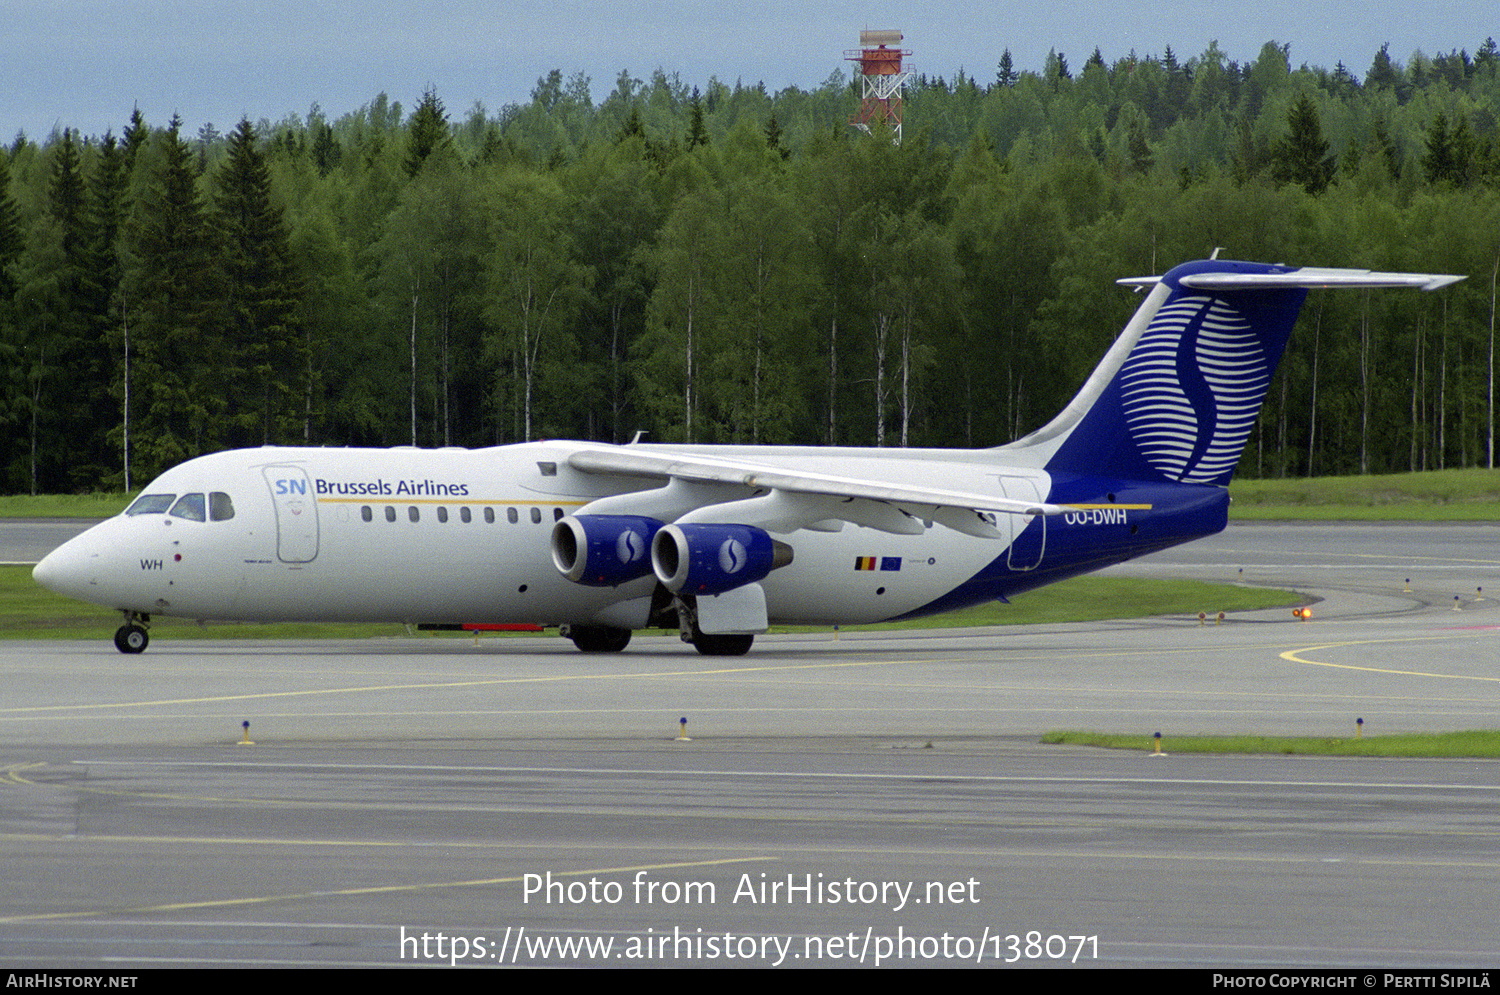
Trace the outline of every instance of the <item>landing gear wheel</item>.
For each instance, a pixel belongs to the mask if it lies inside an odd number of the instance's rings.
[[[138,654],[143,652],[149,644],[149,633],[143,626],[132,623],[121,626],[115,634],[114,641],[117,648],[121,653],[130,654]]]
[[[741,634],[707,635],[697,631],[692,641],[695,648],[702,656],[743,656],[750,650],[754,638],[754,634]]]
[[[579,651],[587,653],[613,653],[623,651],[631,640],[632,630],[605,626],[571,626],[568,634]]]

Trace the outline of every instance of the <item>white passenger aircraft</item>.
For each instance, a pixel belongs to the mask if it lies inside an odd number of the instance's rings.
[[[122,653],[143,651],[152,615],[243,621],[393,621],[449,627],[525,623],[559,627],[583,652],[621,651],[637,628],[674,627],[704,655],[741,655],[770,623],[857,624],[929,615],[1008,596],[1222,530],[1226,521],[1226,491],[1308,288],[1443,287],[1461,277],[1305,268],[1206,259],[1180,266],[1163,276],[1118,281],[1151,292],[1073,401],[1047,426],[1001,448],[972,451],[539,442],[480,450],[260,448],[191,459],[163,474],[125,511],[55,550],[34,569],[35,580],[55,592],[119,610],[126,620],[114,639]]]

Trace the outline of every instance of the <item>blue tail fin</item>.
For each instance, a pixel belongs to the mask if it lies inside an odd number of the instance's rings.
[[[1303,269],[1255,263],[1209,260],[1180,265],[1162,277],[1119,281],[1153,289],[1078,395],[1050,424],[1009,446],[1047,470],[1128,480],[1227,485],[1238,463],[1309,288],[1414,286],[1433,289],[1459,279],[1421,274],[1395,274],[1353,270]]]
[[[1260,411],[1265,394],[1307,293],[1305,288],[1205,290],[1183,285],[1182,278],[1205,272],[1269,273],[1273,267],[1212,261],[1183,265],[1168,273],[1138,311],[1127,330],[1139,329],[1132,347],[1096,402],[1048,463],[1048,468],[1120,478],[1225,485],[1230,479]]]

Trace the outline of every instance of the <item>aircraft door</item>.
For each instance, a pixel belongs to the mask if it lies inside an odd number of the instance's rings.
[[[311,483],[304,470],[297,466],[274,465],[263,467],[263,475],[270,491],[277,522],[277,558],[284,563],[308,563],[316,558],[319,546],[319,532],[316,497]]]
[[[1008,553],[1008,564],[1011,569],[1024,571],[1036,568],[1040,563],[1045,552],[1047,518],[1043,515],[1033,516],[1012,515],[1013,527],[1013,537]],[[1016,500],[1041,502],[1042,498],[1034,481],[1030,477],[1000,476],[1001,489],[1007,497]]]

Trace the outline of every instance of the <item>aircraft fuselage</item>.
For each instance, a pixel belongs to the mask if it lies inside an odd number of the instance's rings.
[[[549,539],[555,522],[608,495],[648,493],[661,482],[582,473],[568,466],[568,455],[585,444],[536,443],[481,450],[256,449],[202,456],[165,473],[141,493],[160,496],[159,509],[115,517],[57,550],[37,578],[59,592],[126,612],[215,620],[582,624],[643,627],[656,579],[649,575],[612,588],[570,583],[554,566]],[[916,536],[846,524],[836,532],[803,529],[782,537],[795,547],[795,560],[762,580],[771,621],[792,624],[858,624],[941,611],[998,598],[1223,528],[1222,489],[1200,488],[1188,523],[1160,501],[1182,502],[1181,489],[1121,484],[1109,493],[1108,482],[1058,482],[1086,507],[1048,517],[998,515],[1002,541],[978,539],[926,522]],[[773,459],[778,466],[873,479],[913,478],[971,491],[1060,501],[1049,474],[958,451],[672,447],[671,451]],[[208,513],[200,520],[171,511],[185,495],[201,494]],[[233,517],[213,518],[214,495],[228,495]]]

